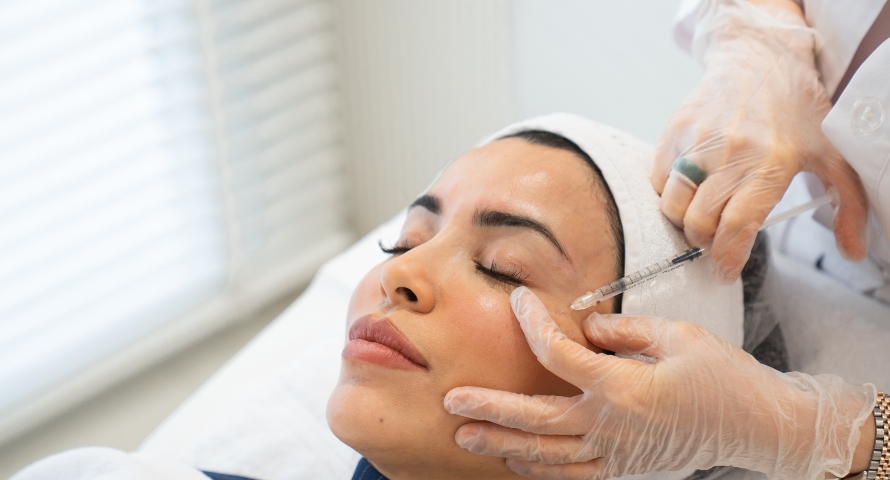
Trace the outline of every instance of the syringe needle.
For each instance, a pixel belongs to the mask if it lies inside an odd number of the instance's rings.
[[[708,247],[692,248],[674,257],[664,260],[621,278],[592,292],[588,292],[575,300],[569,307],[573,310],[585,310],[605,300],[644,283],[661,274],[668,272],[693,261],[710,253]],[[834,198],[831,192],[823,196],[768,218],[759,230],[763,230],[771,226],[812,209],[828,203]]]

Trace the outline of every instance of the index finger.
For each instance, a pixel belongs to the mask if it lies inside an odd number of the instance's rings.
[[[771,180],[765,180],[757,178],[750,182],[734,194],[727,203],[720,218],[712,246],[711,253],[719,276],[726,281],[734,281],[739,277],[748,259],[759,229],[784,193],[786,184],[777,185]]]
[[[529,345],[540,363],[548,370],[568,382],[583,390],[590,384],[602,378],[605,374],[621,367],[621,360],[609,355],[594,352],[568,338],[558,327],[543,304],[528,288],[518,287],[511,295],[511,304]]]
[[[587,433],[581,422],[571,421],[566,415],[579,400],[574,397],[567,397],[540,395],[532,396],[478,387],[457,387],[448,392],[444,401],[445,409],[450,413],[478,420],[486,421],[531,433],[554,435],[582,435]]]

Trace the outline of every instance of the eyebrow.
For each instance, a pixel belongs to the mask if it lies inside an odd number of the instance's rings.
[[[415,207],[422,207],[434,214],[439,214],[441,210],[439,201],[436,197],[429,195],[423,195],[418,198],[409,206],[409,210]]]
[[[565,259],[571,263],[571,259],[553,233],[547,226],[533,219],[523,216],[499,211],[487,210],[482,210],[475,213],[473,219],[474,225],[486,227],[513,227],[526,228],[535,231],[544,237],[556,247]]]

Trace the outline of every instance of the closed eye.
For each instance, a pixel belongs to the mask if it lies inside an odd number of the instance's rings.
[[[391,247],[387,247],[383,245],[382,240],[378,241],[378,245],[383,252],[389,254],[394,255],[401,254],[405,253],[409,251],[413,248],[406,243],[402,242],[397,243]]]
[[[491,266],[486,266],[478,262],[475,262],[477,272],[481,273],[489,279],[504,285],[515,287],[522,286],[529,275],[520,268],[515,267],[511,268],[506,268],[500,267],[492,261]],[[378,245],[383,252],[392,255],[396,255],[403,254],[411,250],[413,247],[404,242],[400,242],[390,247],[384,246],[382,241],[378,241]]]
[[[529,275],[524,272],[521,268],[510,268],[506,269],[499,266],[493,262],[489,268],[476,261],[476,270],[491,279],[499,282],[503,284],[510,285],[515,287],[522,286]]]

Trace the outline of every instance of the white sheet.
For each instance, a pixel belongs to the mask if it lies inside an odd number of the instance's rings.
[[[345,333],[346,308],[353,289],[367,270],[386,258],[377,245],[377,241],[391,242],[397,239],[404,217],[401,213],[366,236],[345,252],[323,266],[304,294],[173,414],[149,437],[140,450],[160,456],[182,460],[202,469],[268,480],[314,478],[349,478],[359,458],[357,454],[333,436],[325,421],[325,403],[337,380]]]

